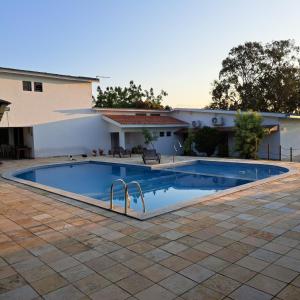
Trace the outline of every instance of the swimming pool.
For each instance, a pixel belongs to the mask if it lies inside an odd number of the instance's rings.
[[[203,161],[200,160],[182,165],[169,165],[158,169],[147,166],[89,161],[42,166],[26,170],[16,172],[13,176],[24,182],[31,182],[91,198],[101,203],[109,204],[111,183],[115,180],[121,178],[127,183],[134,181],[138,181],[142,189],[144,196],[146,209],[146,213],[151,213],[158,211],[184,203],[188,203],[193,199],[199,199],[225,190],[243,185],[272,176],[282,174],[289,171],[285,168],[271,165],[240,163],[227,163],[212,161]],[[129,189],[129,194],[131,201],[130,210],[138,213],[142,213],[142,202],[136,186],[132,185]],[[122,185],[116,183],[114,191],[114,204],[120,207],[124,207],[124,190]]]

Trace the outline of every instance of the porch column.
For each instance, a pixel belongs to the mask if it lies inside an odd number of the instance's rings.
[[[125,133],[122,129],[119,133],[119,146],[125,148],[123,149],[127,148],[124,146],[126,145],[125,140]]]

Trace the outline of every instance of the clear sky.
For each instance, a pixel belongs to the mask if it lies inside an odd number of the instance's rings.
[[[210,102],[211,82],[217,78],[221,63],[231,48],[246,41],[260,41],[265,42],[280,39],[294,39],[300,46],[300,0],[294,0],[105,0],[0,0],[0,66],[76,75],[94,76],[99,75],[112,77],[108,79],[102,79],[101,85],[126,85],[131,79],[147,88],[152,87],[157,91],[164,89],[170,94],[164,103],[176,107],[202,107]]]

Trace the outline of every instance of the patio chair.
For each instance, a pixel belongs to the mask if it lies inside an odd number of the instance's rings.
[[[152,150],[147,149],[143,150],[142,158],[145,165],[146,163],[147,165],[147,161],[157,161],[159,164],[161,160],[161,155],[158,153],[157,153],[155,149],[150,149]]]
[[[117,155],[120,157],[120,158],[128,156],[131,157],[131,150],[125,149],[124,148],[119,146],[120,147],[116,147],[112,150],[112,154],[114,158],[116,154]]]

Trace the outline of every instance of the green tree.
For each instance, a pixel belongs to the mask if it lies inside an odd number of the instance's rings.
[[[207,126],[202,127],[204,128],[200,128],[194,129],[189,131],[188,136],[184,143],[184,150],[185,154],[189,155],[192,154],[192,144],[195,143],[195,147],[199,152],[203,152],[207,154],[207,156],[211,156],[214,153],[220,142],[220,134],[216,128],[209,127]]]
[[[158,136],[153,134],[154,133],[151,133],[147,128],[143,128],[145,129],[142,129],[142,133],[144,137],[144,143],[148,146],[150,143],[152,146],[153,149],[154,147],[153,142],[157,140],[158,138]]]
[[[262,118],[260,114],[255,112],[250,112],[252,111],[242,113],[239,110],[235,120],[235,150],[239,152],[240,157],[250,159],[248,158],[257,159],[257,154],[258,148],[261,141],[265,134],[265,130],[262,126]]]
[[[195,140],[195,145],[196,149],[200,152],[204,152],[208,155],[206,156],[211,156],[215,151],[217,147],[220,142],[220,134],[217,129],[212,127],[204,126],[205,127],[196,130],[194,134]]]
[[[299,47],[295,45],[292,40],[281,40],[265,44],[254,42],[248,42],[231,49],[226,59],[223,60],[221,70],[219,73],[219,79],[213,82],[212,95],[212,102],[209,107],[215,109],[250,110],[289,113],[300,113],[300,54]]]
[[[163,90],[156,96],[152,87],[148,90],[142,89],[141,85],[137,85],[131,80],[128,87],[123,88],[118,86],[114,87],[108,87],[104,90],[100,89],[100,85],[97,89],[98,94],[94,102],[95,107],[102,108],[126,108],[149,109],[170,109],[170,107],[162,105],[163,98],[169,94]]]

